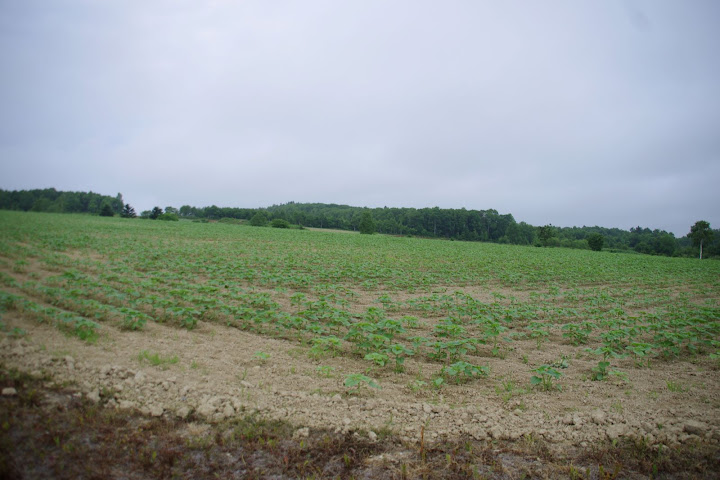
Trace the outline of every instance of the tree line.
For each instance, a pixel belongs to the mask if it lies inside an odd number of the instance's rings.
[[[80,213],[99,214],[106,204],[114,214],[121,214],[124,206],[122,195],[119,193],[114,197],[91,192],[78,192],[58,191],[54,188],[29,190],[9,191],[0,189],[0,209],[60,213]]]
[[[502,214],[494,210],[442,209],[438,207],[418,209],[412,208],[371,208],[332,204],[291,202],[260,209],[182,206],[178,211],[181,218],[195,218],[213,220],[228,218],[251,220],[259,211],[267,222],[280,218],[292,224],[308,227],[361,231],[363,219],[369,212],[375,232],[396,235],[406,235],[444,239],[586,249],[617,251],[669,256],[693,256],[697,254],[693,240],[689,235],[677,239],[674,234],[663,230],[635,227],[625,230],[619,228],[591,227],[559,227],[548,225],[538,227],[522,222],[517,222],[511,214]],[[710,230],[711,234],[705,245],[705,256],[720,256],[720,230]]]
[[[297,225],[297,226],[383,233],[393,235],[513,244],[631,252],[669,256],[696,256],[698,243],[692,233],[678,239],[670,232],[638,226],[628,230],[600,227],[558,227],[550,225],[534,226],[524,222],[517,222],[511,214],[502,214],[493,209],[481,210],[426,208],[372,208],[333,204],[289,202],[265,208],[207,207],[182,206],[178,209],[171,206],[141,212],[140,218],[171,220],[179,218],[205,220],[237,219],[250,222],[253,217],[263,225],[277,220],[273,226]],[[61,192],[52,188],[42,190],[0,191],[0,208],[15,210],[97,214],[101,213],[134,217],[135,213],[131,206],[123,203],[122,194],[112,197],[90,192]],[[711,230],[706,222],[699,222],[707,234],[699,241],[705,257],[720,257],[720,230]]]

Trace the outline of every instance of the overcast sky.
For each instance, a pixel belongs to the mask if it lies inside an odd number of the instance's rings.
[[[0,0],[0,189],[58,188],[122,195],[137,211],[171,205],[260,207],[291,201],[376,206],[494,209],[535,225],[633,227],[661,228],[682,236],[701,218],[720,228],[720,2],[714,0],[514,1],[360,0],[354,1]]]

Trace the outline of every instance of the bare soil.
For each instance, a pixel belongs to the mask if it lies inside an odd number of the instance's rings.
[[[23,317],[21,311],[3,314],[5,325],[28,332],[21,338],[6,336],[0,342],[0,362],[7,369],[46,379],[32,388],[41,392],[45,400],[20,406],[26,422],[9,429],[20,459],[28,453],[27,444],[46,434],[34,427],[48,402],[59,401],[64,412],[75,408],[114,412],[107,422],[121,421],[129,433],[145,422],[164,421],[173,435],[195,440],[220,435],[250,417],[284,425],[277,441],[290,448],[332,437],[335,451],[352,456],[334,470],[325,462],[338,462],[338,455],[318,452],[318,469],[302,471],[282,465],[283,448],[261,454],[275,460],[254,460],[234,478],[266,477],[258,463],[281,462],[273,478],[340,477],[392,478],[452,475],[485,478],[555,477],[598,478],[599,466],[624,478],[642,478],[664,470],[676,477],[713,478],[720,469],[718,444],[720,440],[719,380],[717,366],[708,361],[676,361],[650,369],[636,368],[631,360],[622,365],[627,377],[597,383],[573,374],[561,379],[562,390],[544,391],[529,389],[529,367],[567,356],[573,371],[589,371],[598,359],[583,356],[582,349],[551,340],[539,351],[533,341],[518,342],[503,360],[478,351],[478,363],[490,365],[493,377],[459,385],[447,385],[439,390],[416,386],[438,370],[437,364],[409,359],[404,374],[378,368],[369,373],[383,388],[347,389],[342,372],[364,372],[368,363],[351,355],[311,359],[306,346],[290,340],[276,339],[202,322],[193,332],[150,322],[142,332],[122,331],[106,324],[96,344],[87,344]],[[93,472],[111,478],[171,477],[179,471],[194,471],[192,464],[157,470],[142,456],[138,476],[134,476],[124,470]],[[438,474],[437,458],[429,462],[427,452],[450,454],[443,475]],[[19,465],[15,459],[11,471],[30,479],[45,476]],[[227,463],[214,459],[207,468],[215,472],[229,472],[236,459]],[[692,466],[675,459],[668,465],[669,452],[695,452],[679,457],[696,459]],[[477,453],[456,461],[457,469],[452,470],[454,456],[465,447]],[[7,413],[13,395],[3,395],[1,404]],[[190,456],[186,441],[176,455]],[[66,456],[57,445],[53,454],[56,459]],[[176,440],[167,440],[171,453]],[[28,391],[19,391],[19,398],[27,397]]]

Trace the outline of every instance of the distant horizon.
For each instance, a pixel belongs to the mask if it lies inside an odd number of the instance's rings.
[[[38,188],[9,189],[0,187],[0,190],[11,191],[23,191],[53,189],[59,192],[71,192],[76,193],[91,192],[106,196],[114,197],[119,193],[123,195],[123,204],[130,204],[139,216],[142,211],[150,211],[156,206],[164,209],[168,207],[179,209],[185,205],[197,208],[204,208],[214,206],[221,208],[256,209],[265,209],[290,204],[311,204],[334,205],[344,207],[376,209],[390,208],[401,209],[408,208],[417,210],[438,208],[442,210],[463,210],[472,211],[495,210],[501,215],[512,215],[517,223],[523,222],[536,227],[547,225],[560,228],[595,228],[616,229],[627,231],[637,227],[646,228],[652,231],[658,230],[673,234],[677,238],[687,237],[691,227],[696,221],[705,219],[697,219],[688,223],[687,232],[682,234],[649,225],[635,225],[625,228],[618,226],[594,225],[561,225],[550,222],[545,224],[534,224],[518,218],[513,212],[504,212],[492,207],[486,208],[473,208],[461,207],[455,208],[436,206],[422,207],[387,205],[376,207],[334,202],[303,202],[295,200],[290,200],[283,202],[275,202],[269,205],[259,206],[227,205],[220,205],[216,203],[212,203],[205,205],[193,205],[184,201],[178,205],[164,204],[156,204],[143,208],[128,200],[121,191],[113,194],[100,192],[95,189],[83,190],[64,190],[51,186]],[[710,222],[712,229],[720,229],[720,225],[715,226]]]

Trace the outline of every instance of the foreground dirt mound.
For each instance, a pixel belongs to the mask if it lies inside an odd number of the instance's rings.
[[[657,455],[627,443],[611,450],[589,449],[583,455],[570,458],[551,454],[542,441],[522,446],[505,442],[480,442],[471,440],[433,445],[407,445],[394,436],[385,434],[371,441],[355,433],[340,434],[320,429],[297,429],[286,422],[270,421],[256,415],[235,418],[211,424],[195,421],[143,415],[138,412],[105,408],[95,399],[69,388],[49,387],[50,382],[0,367],[0,423],[0,478],[56,478],[60,479],[101,478],[143,479],[148,478],[269,478],[280,479],[303,478],[354,478],[377,479],[413,478],[476,478],[499,479],[528,478],[647,478],[647,474],[669,478],[714,478],[720,464],[710,448],[673,450]]]
[[[388,372],[386,377],[378,377],[383,389],[344,387],[342,372],[362,371],[368,365],[348,356],[313,360],[305,348],[287,341],[260,336],[217,325],[203,326],[192,332],[149,323],[143,332],[126,332],[108,328],[99,343],[88,345],[13,314],[4,318],[31,334],[25,339],[5,339],[2,344],[2,359],[7,365],[39,374],[46,373],[61,382],[75,382],[87,398],[120,409],[136,409],[147,415],[186,418],[191,415],[213,422],[254,413],[291,422],[304,428],[328,428],[338,433],[358,432],[372,440],[381,429],[391,431],[407,442],[419,442],[422,434],[427,441],[444,441],[468,437],[482,441],[500,440],[531,441],[541,439],[560,452],[596,444],[604,445],[625,438],[657,448],[699,443],[718,446],[720,439],[720,412],[687,392],[668,393],[658,400],[637,390],[665,389],[665,382],[657,375],[634,384],[584,381],[566,385],[564,391],[505,391],[499,386],[480,380],[467,385],[447,386],[438,391],[427,386],[419,392],[413,388],[418,381],[412,370],[431,370],[435,365],[409,362],[405,374]],[[702,385],[698,393],[715,388],[718,381],[716,371],[704,371],[679,364],[671,366],[678,378],[686,375]],[[507,362],[498,361],[493,370],[504,379],[520,372],[501,372]],[[547,348],[543,353],[550,358],[561,356]]]
[[[0,361],[7,367],[46,381],[15,381],[6,373],[3,405],[10,427],[5,440],[15,448],[8,471],[24,471],[27,478],[73,471],[73,460],[105,456],[103,449],[120,448],[118,471],[89,467],[87,478],[98,476],[141,478],[149,471],[155,476],[170,477],[179,472],[220,472],[227,478],[261,477],[382,478],[465,476],[480,478],[554,477],[596,478],[601,466],[604,472],[623,472],[624,478],[664,471],[690,478],[712,477],[718,471],[718,432],[715,413],[691,412],[677,401],[661,409],[646,407],[643,414],[631,418],[619,409],[603,408],[603,399],[594,399],[592,390],[572,397],[575,407],[552,405],[560,397],[549,391],[502,403],[490,389],[457,387],[429,395],[409,389],[413,376],[393,374],[400,381],[383,382],[383,389],[347,389],[334,371],[354,371],[353,358],[311,359],[302,348],[286,342],[215,325],[190,332],[150,323],[142,333],[107,329],[97,344],[87,344],[12,313],[4,316],[5,323],[26,333],[21,337],[5,335],[0,342]],[[49,449],[42,471],[25,470],[21,459],[38,449]],[[58,435],[32,426],[57,422]],[[138,474],[122,474],[130,463]],[[274,425],[268,435],[257,433],[269,425]],[[599,382],[586,382],[593,389]],[[97,442],[111,446],[92,447]]]

